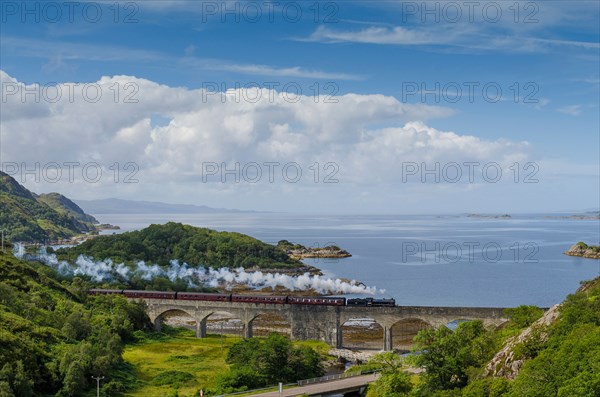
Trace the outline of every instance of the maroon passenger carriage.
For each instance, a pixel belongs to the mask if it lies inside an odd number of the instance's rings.
[[[89,295],[106,295],[123,294],[123,290],[102,289],[101,289],[90,289],[88,292]]]
[[[128,298],[139,298],[162,299],[176,299],[177,292],[161,291],[155,291],[133,290],[124,290],[123,295]]]
[[[248,303],[254,303],[277,304],[284,304],[288,303],[288,297],[284,296],[267,296],[245,295],[232,295],[231,302]]]
[[[345,298],[333,297],[288,297],[288,304],[307,305],[316,305],[339,306],[345,306],[346,300]]]
[[[128,298],[165,299],[196,301],[213,301],[226,302],[249,303],[274,304],[311,305],[334,306],[346,306],[346,298],[340,297],[326,297],[322,296],[316,297],[271,296],[265,295],[243,295],[208,293],[184,292],[155,291],[92,289],[88,291],[90,295],[112,295],[116,294],[123,295]]]
[[[213,301],[223,301],[227,302],[231,301],[231,294],[222,294],[206,293],[184,292],[177,292],[177,299],[182,300],[190,300]]]

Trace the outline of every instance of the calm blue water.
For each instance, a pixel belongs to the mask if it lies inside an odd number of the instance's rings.
[[[558,303],[578,288],[580,281],[600,276],[600,261],[562,255],[574,242],[581,241],[596,244],[600,241],[600,221],[592,220],[549,219],[541,215],[522,215],[507,219],[494,219],[451,216],[339,216],[268,214],[244,214],[166,215],[98,215],[99,221],[121,226],[124,231],[139,229],[151,224],[174,221],[221,230],[242,232],[272,244],[282,239],[314,247],[335,244],[349,251],[354,257],[337,260],[306,260],[305,262],[322,269],[325,275],[359,280],[368,285],[387,290],[383,296],[395,298],[399,305],[416,305],[509,307],[528,304],[546,307]]]

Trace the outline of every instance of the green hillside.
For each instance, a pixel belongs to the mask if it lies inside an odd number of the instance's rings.
[[[165,266],[172,260],[177,260],[194,265],[203,265],[208,267],[281,268],[291,268],[303,266],[301,262],[289,258],[285,252],[272,245],[267,244],[247,235],[231,232],[223,232],[171,222],[163,225],[152,225],[142,230],[115,235],[101,236],[85,242],[78,246],[57,251],[58,258],[67,259],[82,254],[90,256],[98,260],[111,259],[117,263],[122,262],[130,263],[138,261],[145,261]]]
[[[561,306],[558,321],[550,325],[547,338],[538,339],[534,338],[528,340],[518,347],[516,353],[524,356],[527,360],[513,383],[510,392],[506,395],[511,397],[546,396],[569,397],[593,397],[600,396],[600,277],[585,283],[576,293],[568,296]]]
[[[66,197],[56,194],[37,196],[22,186],[12,177],[0,171],[0,226],[4,232],[5,238],[9,241],[35,242],[68,238],[78,234],[95,230],[93,223],[95,219],[86,214]]]
[[[93,225],[98,224],[98,220],[94,217],[85,213],[78,205],[66,197],[58,193],[50,193],[46,194],[37,195],[37,200],[46,204],[59,213],[69,215],[80,223],[82,228],[88,228],[90,232],[95,229]]]
[[[486,328],[481,321],[463,322],[453,331],[445,327],[420,331],[416,338],[415,350],[419,352],[405,361],[424,370],[413,383],[402,370],[403,358],[385,356],[384,370],[379,380],[369,387],[368,397],[568,397],[600,397],[600,277],[591,281],[585,282],[577,292],[568,296],[554,313],[552,309],[540,318],[541,310],[530,306],[508,309],[506,313],[511,320],[500,329]],[[381,368],[382,361],[376,357],[367,366]],[[389,365],[396,360],[399,365]]]
[[[78,278],[67,284],[60,284],[49,275],[47,268],[17,260],[12,254],[0,252],[0,396],[6,397],[51,396],[72,396],[93,395],[94,385],[91,376],[105,376],[103,395],[114,395],[119,391],[132,386],[132,380],[122,358],[124,342],[133,339],[133,331],[147,327],[146,318],[141,307],[127,302],[123,297],[102,297],[89,300],[84,292],[84,283]]]

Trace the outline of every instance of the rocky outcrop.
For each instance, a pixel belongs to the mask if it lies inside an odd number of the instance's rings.
[[[282,240],[277,243],[277,248],[285,252],[290,258],[298,260],[306,258],[345,258],[352,256],[348,251],[344,250],[337,246],[333,245],[329,245],[325,247],[310,248],[300,244],[293,244],[286,240]]]
[[[376,350],[368,351],[358,351],[347,349],[330,349],[328,352],[329,355],[339,358],[342,358],[348,361],[356,363],[364,363],[368,362],[370,358],[381,352]]]
[[[345,250],[335,247],[314,248],[310,248],[302,247],[304,248],[288,250],[286,251],[289,256],[294,259],[315,258],[340,258],[351,257],[351,254]]]
[[[538,338],[542,342],[546,341],[548,337],[547,329],[549,325],[556,321],[560,313],[560,305],[556,305],[551,308],[539,319],[530,326],[524,330],[518,335],[508,339],[504,346],[492,359],[486,366],[486,376],[503,377],[512,380],[516,378],[520,370],[527,358],[519,355],[516,351],[516,347],[534,338]]]
[[[570,256],[576,256],[593,259],[600,259],[600,246],[589,246],[584,243],[580,242],[570,247],[567,251],[563,253]]]
[[[97,224],[97,229],[102,230],[119,230],[121,229],[120,226],[113,225],[109,224],[99,224],[98,226]]]

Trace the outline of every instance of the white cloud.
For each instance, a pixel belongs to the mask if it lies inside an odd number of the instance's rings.
[[[1,122],[4,161],[28,164],[73,161],[83,163],[95,161],[101,164],[109,177],[113,175],[109,167],[115,163],[122,165],[131,162],[138,164],[140,184],[115,186],[110,177],[92,186],[84,183],[61,186],[37,186],[36,191],[58,190],[78,198],[134,195],[175,202],[182,201],[210,204],[227,197],[253,196],[255,201],[280,196],[286,197],[318,191],[326,195],[337,187],[367,187],[376,184],[400,186],[402,164],[406,162],[425,162],[429,164],[468,161],[497,162],[504,167],[515,161],[523,161],[529,157],[529,145],[525,142],[490,140],[432,128],[426,124],[427,120],[451,116],[453,112],[448,108],[418,104],[404,104],[391,96],[348,94],[332,98],[335,103],[323,103],[324,98],[305,96],[293,97],[264,89],[251,89],[244,93],[235,91],[224,94],[207,93],[202,90],[161,85],[148,80],[125,76],[101,78],[97,83],[102,88],[103,96],[96,104],[83,100],[82,87],[76,86],[72,103],[66,95],[56,102],[23,103],[19,95],[7,95]],[[278,162],[282,164],[295,162],[301,165],[304,176],[300,184],[284,183],[280,177],[272,184],[202,183],[203,166],[205,162],[226,163],[231,170],[236,164]],[[124,96],[121,91],[120,103],[115,103],[112,86],[123,87],[127,84],[138,86],[137,103],[122,103]],[[308,167],[319,162],[319,182],[334,169],[324,169],[325,163],[334,163],[338,168],[334,177],[340,181],[339,185],[314,184],[314,171]],[[10,75],[0,71],[2,81],[19,85]],[[169,122],[153,126],[152,119],[157,114]],[[256,101],[234,100],[237,98],[260,98]]]
[[[344,73],[332,73],[316,70],[309,70],[299,67],[288,67],[278,68],[265,65],[234,65],[221,65],[214,68],[244,74],[266,76],[288,77],[320,79],[345,80],[362,80],[364,77],[356,75]]]
[[[391,25],[383,23],[341,20],[344,24],[317,27],[312,34],[295,40],[329,43],[362,43],[384,45],[413,46],[423,46],[440,51],[452,50],[477,51],[534,52],[578,51],[582,53],[600,48],[598,41],[597,17],[599,9],[598,2],[565,2],[559,1],[545,2],[543,6],[521,3],[518,12],[512,3],[487,2],[469,4],[454,2],[447,5],[434,2],[410,3],[398,2],[372,3],[368,5],[397,18],[386,19],[390,21],[402,21]],[[573,34],[582,39],[573,40]],[[359,28],[355,25],[367,25]]]
[[[436,37],[431,30],[424,30],[408,29],[401,27],[387,28],[389,27],[372,26],[365,29],[354,31],[347,31],[333,30],[321,25],[309,38],[310,41],[339,42],[351,42],[377,44],[411,45],[434,44],[442,44],[451,42],[450,38],[446,36],[442,41],[440,37]]]
[[[360,43],[384,45],[417,46],[444,46],[459,47],[477,50],[499,50],[515,52],[533,52],[546,51],[555,47],[567,47],[575,49],[579,48],[587,50],[600,48],[600,43],[593,42],[540,38],[514,35],[509,31],[502,31],[490,32],[483,29],[476,29],[473,25],[461,24],[444,24],[417,28],[371,26],[360,30],[337,30],[326,27],[319,27],[307,38],[296,39],[300,41],[312,41],[328,43]]]
[[[573,116],[577,116],[581,115],[582,111],[582,106],[580,105],[572,105],[563,107],[557,109],[557,111],[565,114]]]

